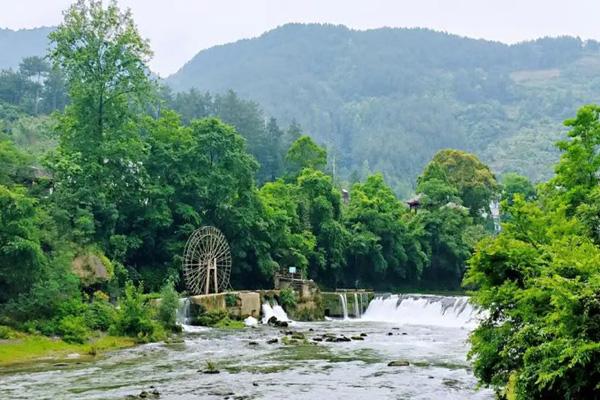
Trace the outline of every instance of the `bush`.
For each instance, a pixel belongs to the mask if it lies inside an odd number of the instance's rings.
[[[172,281],[170,279],[163,287],[161,291],[161,299],[158,308],[157,318],[166,329],[176,330],[176,312],[179,305],[179,297]]]
[[[58,331],[62,336],[64,341],[71,343],[83,343],[90,337],[90,332],[86,324],[85,320],[82,316],[78,316],[68,315],[61,319],[58,325]]]
[[[112,334],[134,337],[141,342],[145,342],[152,341],[164,336],[164,331],[156,326],[158,326],[151,318],[151,309],[145,301],[143,294],[143,286],[136,287],[131,281],[126,283],[123,297],[120,303],[120,307],[116,315],[115,321],[110,330]]]
[[[218,310],[216,311],[212,311],[206,312],[198,316],[195,320],[195,325],[207,326],[211,327],[215,325],[220,321],[228,317],[227,312],[223,310]]]
[[[107,331],[114,322],[116,317],[116,311],[112,304],[108,303],[108,298],[103,292],[96,292],[94,296],[94,301],[88,305],[86,314],[86,321],[89,328],[96,330]]]
[[[15,332],[10,328],[6,326],[0,325],[0,339],[11,339],[15,337]]]
[[[226,293],[225,296],[225,303],[227,307],[233,307],[237,305],[238,297],[235,293]]]
[[[279,296],[281,305],[284,309],[289,310],[293,309],[295,308],[297,304],[297,300],[296,295],[293,289],[291,288],[285,288],[280,291],[280,295]]]

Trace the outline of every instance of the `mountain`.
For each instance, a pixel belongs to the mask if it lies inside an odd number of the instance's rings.
[[[255,100],[271,115],[286,123],[296,119],[309,134],[328,147],[331,159],[342,178],[364,177],[367,172],[381,170],[399,194],[407,195],[412,191],[414,179],[437,150],[448,147],[463,149],[476,153],[498,173],[514,171],[526,174],[535,180],[545,179],[558,156],[553,144],[563,131],[562,120],[573,115],[581,104],[600,101],[600,43],[571,37],[545,38],[513,45],[474,39],[423,29],[385,28],[358,32],[343,26],[312,24],[288,24],[254,38],[211,48],[200,52],[166,81],[174,89],[180,91],[192,88],[221,93],[231,88],[244,97]]]
[[[47,27],[39,27],[41,28],[14,30],[0,28],[0,70],[9,68],[16,69],[23,58],[30,56],[42,56],[46,54],[49,45],[48,34],[55,28]]]

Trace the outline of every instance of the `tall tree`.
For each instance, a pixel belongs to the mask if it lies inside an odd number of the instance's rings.
[[[310,136],[304,135],[293,142],[287,152],[285,160],[286,162],[288,174],[292,177],[298,176],[303,169],[308,168],[323,171],[327,163],[327,153],[325,149],[316,144]]]
[[[458,196],[462,201],[462,205],[468,208],[471,215],[475,218],[480,218],[483,211],[489,213],[489,205],[497,189],[497,184],[494,176],[489,167],[484,164],[475,156],[464,151],[447,149],[438,152],[426,167],[422,175],[418,180],[419,186],[431,179],[435,179],[446,182],[457,190]]]
[[[64,22],[49,35],[53,45],[50,55],[55,67],[64,71],[71,102],[59,119],[60,143],[52,163],[56,184],[55,199],[63,208],[63,218],[75,225],[84,224],[86,231],[107,247],[118,221],[126,211],[142,204],[143,200],[137,196],[144,179],[143,157],[146,150],[137,127],[138,116],[150,96],[152,86],[146,64],[151,54],[147,41],[141,38],[133,21],[130,11],[121,12],[112,0],[105,9],[101,1],[79,0],[64,13]]]

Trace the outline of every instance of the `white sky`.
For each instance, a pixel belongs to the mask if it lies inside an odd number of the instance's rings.
[[[600,0],[230,0],[118,0],[121,6],[131,8],[142,35],[150,40],[155,55],[150,65],[152,70],[164,76],[174,72],[200,50],[216,45],[254,36],[288,22],[323,22],[343,24],[360,30],[385,26],[398,27],[425,27],[471,37],[491,39],[511,43],[543,36],[569,35],[600,40]],[[15,29],[57,25],[62,19],[61,11],[71,4],[72,0],[0,0],[0,27]]]

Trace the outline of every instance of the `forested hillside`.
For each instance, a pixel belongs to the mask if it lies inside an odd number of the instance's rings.
[[[0,26],[0,69],[16,69],[23,58],[33,56],[42,56],[46,54],[49,43],[48,34],[55,28],[47,27],[43,27],[31,29],[24,29],[18,30],[4,29]]]
[[[241,97],[257,101],[267,113],[286,125],[296,119],[305,131],[327,147],[331,164],[335,163],[337,175],[345,179],[363,178],[373,171],[382,171],[397,193],[404,196],[414,191],[414,179],[438,149],[450,147],[472,151],[489,164],[496,173],[515,171],[525,174],[535,181],[547,179],[558,154],[553,144],[563,132],[561,121],[573,114],[581,104],[600,101],[600,51],[598,42],[586,42],[570,37],[540,39],[511,46],[495,42],[475,40],[423,29],[379,29],[367,31],[354,31],[342,26],[289,24],[258,37],[202,51],[166,82],[176,90],[197,89],[220,93],[233,88]]]

